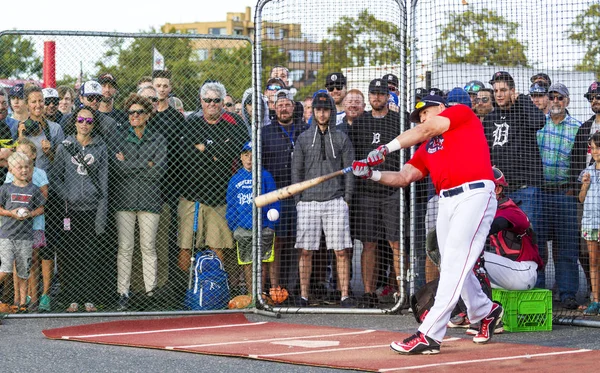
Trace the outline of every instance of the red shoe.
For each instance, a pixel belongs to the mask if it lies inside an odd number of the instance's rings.
[[[497,303],[493,303],[492,309],[489,314],[480,321],[480,326],[478,334],[473,338],[473,342],[479,344],[484,344],[488,342],[492,337],[495,332],[497,324],[501,321],[504,312],[502,307]]]
[[[407,338],[401,342],[392,342],[390,346],[392,350],[401,354],[438,354],[440,351],[440,343],[418,331],[412,336]]]

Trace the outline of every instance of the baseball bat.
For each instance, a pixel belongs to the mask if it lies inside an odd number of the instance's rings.
[[[276,201],[286,199],[303,191],[335,177],[345,174],[352,171],[352,167],[348,167],[341,170],[307,180],[287,186],[265,194],[260,195],[254,198],[254,202],[257,207],[263,207]]]

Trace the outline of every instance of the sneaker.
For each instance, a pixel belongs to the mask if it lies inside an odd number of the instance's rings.
[[[578,308],[578,304],[575,298],[573,297],[566,297],[562,302],[564,306],[564,308],[571,310],[574,310]]]
[[[449,321],[447,325],[450,328],[469,328],[470,324],[470,322],[466,313],[465,312],[461,312],[456,315],[452,317]]]
[[[300,297],[298,297],[295,302],[295,305],[299,307],[307,307],[309,306],[309,302],[307,299]]]
[[[117,311],[123,311],[127,310],[129,301],[129,297],[127,295],[123,294],[122,294],[119,299],[118,302]]]
[[[480,326],[478,334],[473,337],[473,342],[479,344],[484,344],[490,341],[495,331],[496,325],[501,321],[504,311],[501,305],[497,303],[493,303],[492,308],[489,314],[480,321]]]
[[[480,327],[480,323],[474,323],[469,326],[466,331],[466,334],[472,336],[476,336],[479,332]],[[504,332],[503,323],[502,321],[499,321],[495,328],[494,333],[495,334],[501,334]]]
[[[340,304],[341,295],[341,291],[337,290],[334,290],[324,297],[323,302],[324,304],[329,305],[336,305]]]
[[[379,301],[376,293],[364,293],[359,302],[358,305],[361,308],[375,308]]]
[[[584,315],[598,315],[600,312],[600,303],[598,302],[592,302],[583,312]]]
[[[440,351],[440,343],[417,331],[417,333],[412,336],[405,339],[401,342],[392,342],[390,345],[391,349],[401,354],[438,354]]]
[[[357,305],[358,304],[355,298],[351,297],[346,297],[345,299],[341,300],[340,305],[341,303],[341,307],[346,308],[355,308]]]
[[[49,295],[45,294],[41,296],[40,299],[38,310],[41,312],[50,312],[51,310],[51,300]]]

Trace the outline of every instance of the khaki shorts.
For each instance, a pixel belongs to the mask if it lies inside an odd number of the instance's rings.
[[[233,248],[234,246],[232,235],[225,219],[226,209],[226,205],[213,207],[200,204],[198,216],[198,227],[196,235],[196,247],[207,246],[214,249]],[[194,202],[183,199],[180,199],[178,207],[178,220],[179,224],[178,247],[185,249],[192,249],[194,218]]]
[[[9,273],[13,273],[13,262],[16,269],[17,276],[22,279],[29,279],[30,270],[32,263],[33,241],[25,240],[0,239],[0,272]]]

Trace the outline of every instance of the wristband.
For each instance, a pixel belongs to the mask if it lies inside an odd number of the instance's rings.
[[[372,176],[370,178],[371,180],[376,181],[376,182],[380,180],[382,175],[381,176],[381,172],[377,170],[375,170],[372,172]]]
[[[395,139],[389,142],[386,146],[388,148],[388,152],[391,153],[398,150],[402,149],[401,145],[398,139],[396,137]]]

